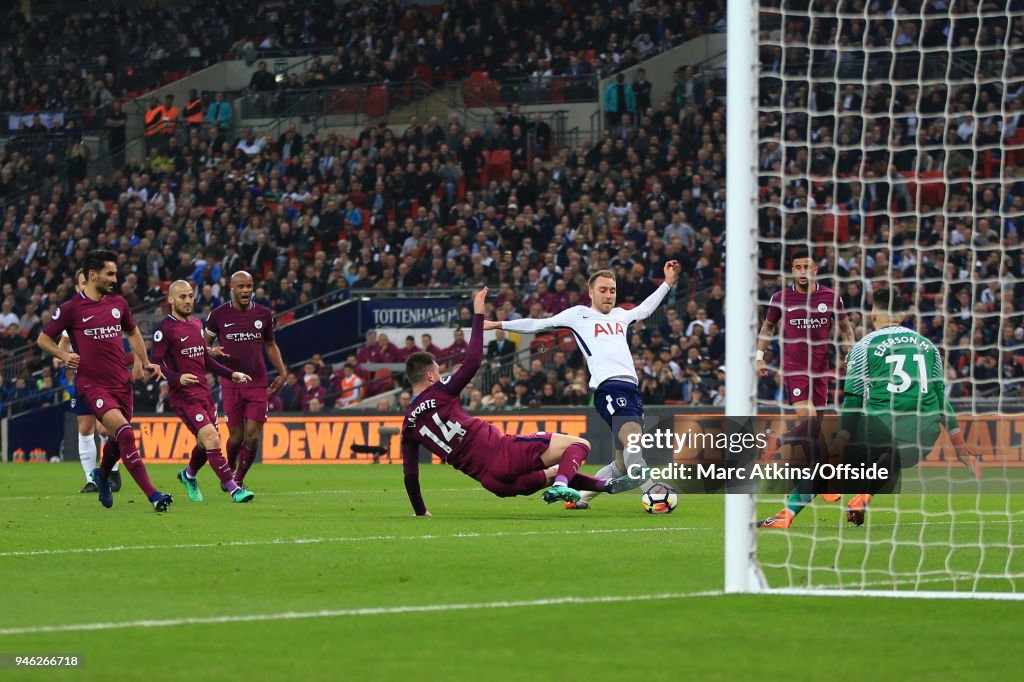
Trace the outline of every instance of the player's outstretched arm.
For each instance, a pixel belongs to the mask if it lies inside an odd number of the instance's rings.
[[[675,286],[681,273],[681,264],[676,260],[671,260],[666,263],[664,267],[664,283],[671,287]]]
[[[643,320],[652,315],[662,303],[671,289],[677,282],[681,266],[677,260],[667,262],[664,269],[665,278],[662,284],[643,301],[632,309],[627,312],[628,318],[635,321]]]
[[[441,390],[451,395],[458,395],[462,390],[473,378],[481,365],[483,357],[483,313],[487,291],[486,287],[474,296],[474,311],[472,329],[464,362],[454,374],[437,384]]]
[[[235,372],[213,358],[209,351],[205,355],[204,361],[205,369],[220,377],[233,380]],[[235,382],[238,383],[245,383],[243,382]]]
[[[525,318],[512,321],[489,321],[485,322],[484,330],[490,330],[503,329],[509,331],[525,333],[533,333],[558,327],[571,327],[571,318],[567,315],[572,309],[570,308],[550,317],[542,319]]]
[[[420,488],[419,475],[418,447],[416,443],[402,439],[401,448],[403,464],[404,480],[407,494],[416,516],[429,516]]]

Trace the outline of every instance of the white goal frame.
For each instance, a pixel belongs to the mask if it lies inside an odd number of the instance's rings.
[[[727,418],[748,419],[758,414],[756,390],[755,353],[758,334],[758,303],[756,299],[758,271],[758,165],[759,9],[758,0],[728,0],[726,146],[727,181],[726,242],[727,258],[725,277],[727,306],[725,310],[726,346],[726,392],[725,411]],[[757,561],[756,497],[753,493],[725,494],[724,555],[724,592],[739,593],[906,598],[1024,600],[1024,592],[944,591],[883,589],[770,587]]]

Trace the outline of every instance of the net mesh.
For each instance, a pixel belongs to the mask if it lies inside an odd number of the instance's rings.
[[[872,498],[863,527],[846,523],[848,494],[839,503],[811,502],[785,531],[758,530],[757,560],[771,588],[876,589],[1024,593],[1024,498],[1021,494],[1024,358],[1024,258],[1017,229],[1024,226],[1024,4],[1018,0],[969,1],[759,0],[759,67],[758,150],[760,315],[764,320],[772,294],[792,283],[789,260],[803,246],[818,265],[817,283],[837,291],[859,340],[873,329],[868,309],[878,288],[899,290],[911,306],[904,324],[933,342],[944,365],[946,394],[959,416],[968,445],[983,461],[984,482],[979,486],[957,459],[945,433],[920,465],[905,471],[903,493]],[[797,398],[786,381],[800,371],[781,371],[787,343],[776,334],[767,353],[769,372],[757,384],[759,412],[764,415]],[[815,378],[828,383],[825,413],[843,405],[843,384],[836,371],[844,359],[836,335],[828,341],[829,367]],[[777,491],[757,495],[758,518],[778,512],[785,496]],[[799,459],[799,446],[786,445],[778,457]],[[799,422],[792,418],[774,428],[779,433]],[[819,444],[828,443],[832,430],[825,426]]]

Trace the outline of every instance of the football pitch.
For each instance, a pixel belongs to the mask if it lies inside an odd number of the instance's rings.
[[[421,468],[421,483],[432,518],[414,518],[406,498],[400,466],[256,466],[247,480],[257,494],[254,504],[233,505],[207,469],[200,475],[207,501],[192,504],[174,477],[177,465],[149,465],[154,483],[176,496],[169,513],[155,514],[128,476],[110,511],[99,506],[95,495],[76,494],[83,477],[77,464],[0,466],[0,654],[76,654],[85,661],[79,670],[0,670],[0,679],[143,680],[164,679],[213,680],[539,680],[543,679],[608,680],[679,677],[701,680],[799,680],[803,679],[972,680],[1012,678],[1024,663],[1020,641],[1024,604],[994,601],[723,595],[723,499],[719,496],[682,496],[675,514],[644,515],[636,495],[604,496],[587,512],[568,512],[535,498],[497,499],[458,472],[438,465]],[[834,506],[816,505],[799,518],[809,524],[837,518]],[[765,557],[780,557],[786,543],[779,538],[763,538]],[[915,538],[919,527],[898,531]]]

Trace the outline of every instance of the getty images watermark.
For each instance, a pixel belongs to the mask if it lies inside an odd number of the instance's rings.
[[[657,468],[634,463],[627,466],[627,476],[641,480],[709,481],[863,481],[888,479],[889,470],[876,464],[817,462],[803,466],[777,462],[753,462],[748,467],[734,463],[696,462],[674,462]],[[699,451],[737,454],[765,449],[767,443],[766,434],[741,433],[677,432],[667,429],[659,429],[652,432],[629,435],[625,449],[627,454],[639,454],[645,449],[669,449],[675,456],[688,451]]]

